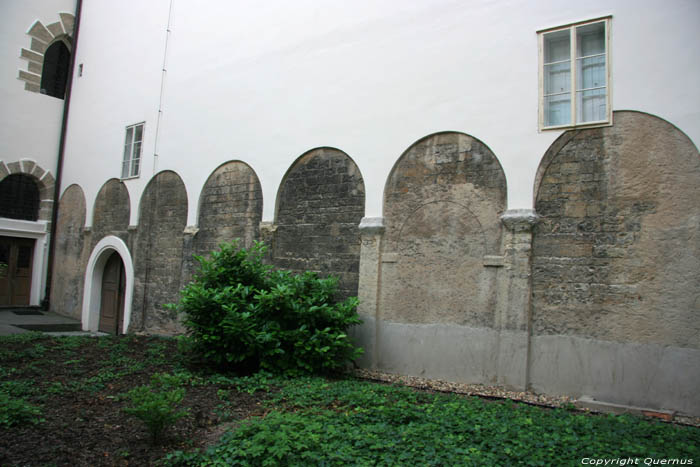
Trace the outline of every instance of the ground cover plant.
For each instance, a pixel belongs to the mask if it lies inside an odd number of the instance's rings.
[[[276,269],[264,263],[266,247],[261,243],[256,243],[249,249],[239,248],[238,241],[223,244],[207,258],[195,256],[199,266],[193,281],[182,290],[180,303],[171,307],[181,312],[192,343],[192,351],[201,356],[202,361],[218,368],[248,373],[264,370],[279,374],[293,375],[339,371],[360,355],[362,350],[354,346],[347,333],[348,327],[361,323],[356,310],[358,303],[356,296],[340,301],[334,300],[337,287],[337,278],[320,278],[313,272],[298,274]]]
[[[0,338],[0,393],[12,401],[21,400],[38,411],[12,425],[0,424],[0,466],[51,465],[399,465],[579,465],[582,457],[614,458],[627,457],[692,459],[699,463],[700,428],[681,426],[627,416],[596,416],[574,411],[545,409],[522,404],[431,392],[358,380],[350,377],[283,377],[264,372],[242,377],[229,373],[203,373],[182,365],[177,340],[142,336],[112,337],[50,337],[34,333]],[[162,440],[153,445],[147,426],[123,409],[136,406],[127,393],[144,385],[162,392],[180,387],[185,394],[175,410],[188,411],[163,432]]]

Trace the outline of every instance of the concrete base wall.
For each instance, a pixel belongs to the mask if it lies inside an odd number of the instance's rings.
[[[620,343],[568,336],[539,336],[532,339],[531,371],[531,388],[537,392],[571,395],[577,397],[584,395],[590,396],[597,400],[632,406],[677,410],[684,413],[696,415],[700,414],[700,350],[650,344]]]

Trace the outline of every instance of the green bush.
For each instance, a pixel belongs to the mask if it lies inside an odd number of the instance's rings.
[[[200,265],[194,280],[181,293],[179,308],[185,315],[184,322],[192,339],[193,350],[214,366],[247,373],[263,370],[294,375],[339,370],[363,353],[361,349],[355,348],[346,332],[349,326],[361,323],[355,309],[359,303],[355,297],[337,303],[333,299],[337,286],[337,278],[319,278],[316,273],[308,272],[298,275],[263,264],[265,246],[259,242],[249,249],[240,249],[234,242],[220,245],[220,250],[211,253],[211,259],[195,257]]]
[[[12,397],[7,393],[1,390],[0,395],[0,427],[7,428],[29,424],[36,424],[44,421],[41,415],[41,409],[28,403],[22,399]]]
[[[143,421],[147,428],[153,444],[158,442],[167,428],[173,425],[179,419],[187,414],[187,410],[178,410],[177,407],[183,399],[185,394],[184,388],[178,386],[183,382],[178,376],[161,373],[152,375],[152,384],[135,387],[130,391],[126,395],[132,405],[123,409],[127,413],[134,416]]]

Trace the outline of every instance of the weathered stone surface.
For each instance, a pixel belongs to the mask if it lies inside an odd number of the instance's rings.
[[[363,180],[358,168],[349,156],[339,150],[330,148],[319,148],[311,151],[300,157],[288,171],[279,189],[272,257],[273,263],[278,267],[299,272],[307,270],[316,271],[323,275],[334,275],[340,278],[338,296],[342,298],[357,295],[359,270],[360,238],[358,227],[364,213],[365,188]]]
[[[65,316],[69,316],[80,319],[82,307],[82,297],[84,278],[83,250],[84,246],[84,234],[83,230],[86,214],[86,203],[82,189],[77,185],[70,185],[60,199],[56,224],[56,239],[54,265],[51,292],[51,305],[52,311]]]
[[[73,32],[75,19],[74,15],[67,13],[59,13],[63,27],[67,34],[72,36]]]
[[[41,65],[35,62],[30,61],[29,63],[28,61],[28,71],[35,74],[40,75],[41,75],[43,69]],[[31,83],[25,83],[28,85]]]
[[[699,349],[700,343],[700,233],[700,157],[693,143],[673,126],[658,118],[637,112],[615,112],[613,127],[566,132],[545,157],[540,175],[536,209],[543,221],[535,228],[533,271],[533,328],[536,335],[567,335],[630,343],[651,343]]]
[[[46,43],[50,43],[54,37],[46,28],[41,22],[37,20],[33,25],[28,32],[28,34]]]
[[[51,33],[52,34],[56,37],[64,34],[63,28],[61,22],[57,22],[47,25],[46,27]]]
[[[178,302],[181,279],[183,255],[183,232],[186,226],[187,212],[187,196],[184,184],[177,174],[170,171],[164,171],[154,176],[145,189],[140,202],[139,221],[134,250],[135,280],[131,329],[157,333],[177,333],[183,331],[174,312],[165,309],[163,305]]]
[[[233,161],[222,165],[213,172],[203,187],[200,197],[199,219],[198,224],[199,230],[194,239],[194,254],[203,255],[216,249],[220,243],[232,241],[238,237],[241,246],[250,247],[259,237],[259,225],[262,219],[262,191],[260,183],[253,169],[243,162]]]
[[[124,183],[116,179],[111,179],[106,182],[99,191],[94,204],[91,242],[93,247],[103,238],[109,235],[113,235],[122,239],[125,243],[129,244],[128,230],[130,215],[130,199],[128,191]]]
[[[465,326],[494,327],[496,270],[482,266],[486,254],[500,254],[502,227],[499,216],[505,208],[506,196],[505,177],[498,161],[486,145],[468,135],[456,133],[442,133],[425,138],[408,149],[397,163],[387,182],[384,207],[386,231],[382,244],[382,258],[391,257],[395,260],[382,265],[380,309],[380,319],[408,323],[451,323]]]
[[[43,64],[43,60],[44,58],[43,54],[40,54],[23,48],[22,50],[21,48],[21,57],[25,59],[39,63],[39,64]]]
[[[35,38],[32,38],[30,48],[33,51],[38,53],[39,54],[44,54],[47,48],[47,44],[44,43],[40,41]]]

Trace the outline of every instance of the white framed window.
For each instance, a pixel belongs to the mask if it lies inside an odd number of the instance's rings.
[[[124,147],[122,170],[122,179],[138,177],[140,173],[140,165],[144,133],[145,121],[137,124],[131,125],[126,127],[126,133]]]
[[[610,28],[611,16],[565,26],[538,31],[540,72],[539,87],[540,104],[539,109],[539,129],[552,129],[579,126],[612,124],[610,74]]]

